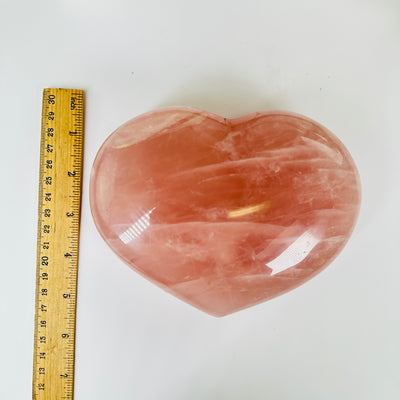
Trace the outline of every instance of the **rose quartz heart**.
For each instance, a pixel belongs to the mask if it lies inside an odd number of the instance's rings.
[[[90,190],[90,200],[93,217],[100,234],[117,255],[139,273],[175,296],[214,316],[222,316],[273,298],[302,284],[326,267],[343,248],[354,227],[360,204],[360,184],[355,164],[343,144],[323,126],[303,116],[281,111],[260,112],[240,118],[229,120],[207,112],[187,107],[171,107],[147,113],[125,123],[108,138],[98,152],[92,171]]]

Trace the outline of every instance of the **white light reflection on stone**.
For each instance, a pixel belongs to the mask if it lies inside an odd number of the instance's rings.
[[[123,244],[127,244],[133,240],[138,238],[150,225],[150,216],[153,211],[154,211],[155,207],[154,208],[150,210],[144,214],[138,219],[125,231],[121,234],[119,235],[120,239],[125,243]]]
[[[305,259],[314,247],[318,244],[320,240],[308,231],[306,231],[299,237],[287,248],[277,257],[265,265],[272,269],[271,275],[274,275],[296,265]]]

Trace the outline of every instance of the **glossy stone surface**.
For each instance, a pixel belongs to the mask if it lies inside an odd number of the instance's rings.
[[[273,298],[302,284],[326,267],[341,250],[352,232],[360,206],[360,187],[358,174],[351,156],[340,141],[324,127],[305,117],[291,113],[278,111],[261,112],[236,119],[228,120],[207,112],[187,107],[170,107],[144,114],[125,123],[108,138],[99,151],[93,166],[90,187],[90,200],[93,217],[100,234],[117,255],[139,273],[177,297],[212,315],[222,316]]]

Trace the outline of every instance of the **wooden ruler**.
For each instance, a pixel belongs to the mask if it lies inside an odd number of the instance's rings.
[[[33,399],[59,400],[64,399],[73,399],[75,332],[78,256],[82,169],[83,135],[84,92],[80,90],[68,89],[44,89],[43,94],[40,158],[37,248],[37,262],[33,373]]]

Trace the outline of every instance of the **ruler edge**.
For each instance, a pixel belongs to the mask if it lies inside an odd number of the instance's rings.
[[[80,164],[79,185],[78,228],[76,242],[76,271],[74,285],[76,289],[73,307],[74,309],[74,317],[72,345],[72,367],[73,373],[71,379],[71,400],[74,396],[75,370],[76,325],[77,293],[79,258],[80,226],[82,203],[83,170],[84,154],[84,135],[85,113],[85,89],[57,88],[48,88],[42,89],[42,104],[41,115],[39,165],[39,185],[37,205],[37,229],[35,283],[34,318],[34,327],[32,370],[32,399],[36,400],[37,396],[37,391],[35,385],[37,378],[37,372],[35,368],[37,363],[38,348],[37,344],[38,336],[39,307],[40,299],[39,293],[40,283],[40,273],[41,269],[40,262],[40,245],[42,241],[42,232],[41,207],[43,196],[43,180],[41,179],[44,174],[44,164],[45,154],[44,150],[45,138],[46,116],[49,105],[47,104],[48,94],[51,90],[56,92],[66,90],[81,96],[82,102],[82,106],[81,136],[80,155],[79,160]]]
[[[72,359],[70,368],[72,369],[71,384],[70,391],[71,389],[71,400],[74,396],[75,376],[75,364],[76,342],[76,330],[77,308],[78,284],[79,253],[80,231],[80,226],[82,203],[83,168],[83,163],[84,159],[83,155],[84,149],[84,125],[85,117],[84,113],[85,97],[85,92],[81,89],[69,89],[57,88],[56,91],[65,90],[71,91],[71,94],[75,93],[82,97],[82,107],[81,136],[79,158],[80,167],[79,182],[79,198],[77,222],[78,228],[76,235],[76,264],[74,282],[73,282],[75,289],[75,295],[73,299],[74,318],[72,331],[73,335],[72,342]],[[53,90],[52,88],[47,90]]]
[[[36,251],[35,292],[35,297],[34,308],[35,312],[34,319],[34,348],[32,364],[33,371],[32,372],[32,399],[34,400],[36,391],[35,384],[37,372],[35,369],[38,352],[37,340],[38,338],[38,329],[37,329],[39,318],[39,308],[40,268],[40,256],[41,252],[39,250],[42,240],[41,217],[41,211],[40,206],[43,195],[43,183],[42,178],[44,171],[44,165],[43,163],[44,153],[45,135],[43,134],[45,127],[45,117],[48,106],[46,102],[48,96],[46,95],[49,89],[45,88],[42,92],[41,128],[40,131],[41,136],[40,141],[39,166],[39,185],[37,205],[37,236]]]

